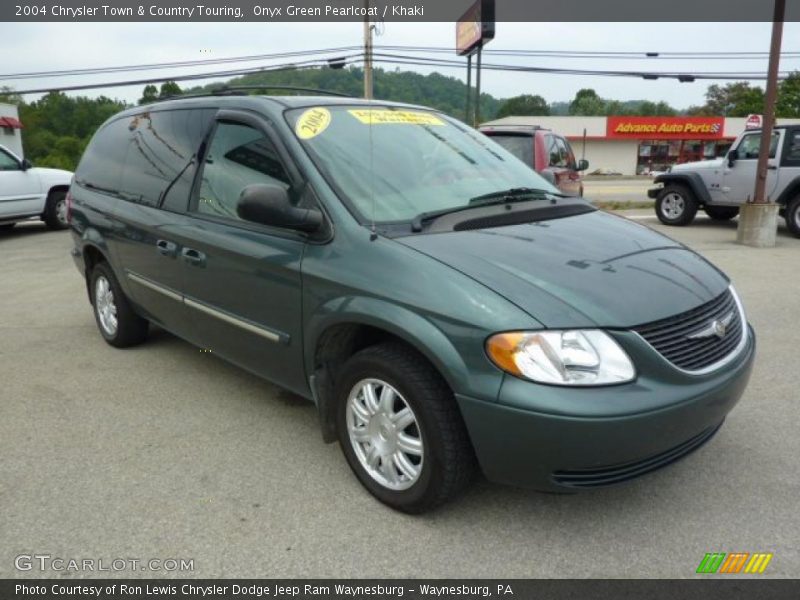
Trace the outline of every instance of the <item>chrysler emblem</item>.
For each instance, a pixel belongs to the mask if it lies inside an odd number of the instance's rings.
[[[734,313],[733,311],[721,319],[715,320],[701,330],[687,336],[688,339],[702,339],[716,336],[721,339],[724,338],[731,323],[734,317]]]

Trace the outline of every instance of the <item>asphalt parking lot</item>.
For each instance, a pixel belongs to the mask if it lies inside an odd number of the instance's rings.
[[[797,375],[800,240],[792,238],[781,225],[776,249],[753,249],[735,245],[735,223],[716,224],[702,216],[690,228],[662,228],[650,211],[635,211],[630,216],[695,248],[732,276],[758,335],[759,353],[751,385],[719,434],[704,448],[675,465],[624,486],[571,496],[546,495],[479,482],[463,498],[423,518],[400,515],[374,501],[353,478],[337,446],[321,443],[314,407],[159,330],[145,344],[130,350],[111,349],[97,333],[83,283],[68,254],[70,236],[30,223],[0,237],[0,577],[75,576],[64,572],[15,571],[14,558],[23,553],[66,558],[194,559],[193,577],[691,577],[706,552],[774,552],[765,576],[800,577],[800,520],[796,514],[800,492],[800,398]],[[121,571],[119,577],[157,577],[164,572]]]
[[[652,177],[626,177],[622,178],[616,177],[589,177],[584,180],[584,196],[591,200],[599,202],[655,202],[647,196],[647,191],[655,186]]]

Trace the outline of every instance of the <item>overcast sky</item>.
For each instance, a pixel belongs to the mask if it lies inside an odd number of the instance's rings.
[[[24,72],[216,58],[355,45],[362,43],[361,23],[266,23],[0,23],[0,37],[5,58],[0,70],[3,74]],[[495,39],[489,47],[496,49],[619,51],[653,52],[769,51],[771,23],[497,23]],[[571,100],[579,88],[592,87],[603,97],[623,100],[634,99],[664,100],[679,108],[702,103],[708,82],[645,81],[641,79],[487,72],[482,75],[482,89],[500,98],[526,93],[542,95],[549,102]],[[636,70],[699,71],[766,71],[766,60],[690,60],[644,59],[640,60],[511,58],[491,56],[491,61],[551,67]],[[389,45],[453,46],[455,34],[452,23],[387,23],[374,43]],[[0,86],[9,85],[17,89],[47,87],[59,84],[100,82],[216,70],[228,67],[210,66],[192,69],[43,79],[15,80],[0,77]],[[80,92],[92,96],[102,94],[134,102],[141,95],[141,86]],[[800,23],[786,23],[784,51],[800,51]],[[465,79],[465,68],[429,68],[401,67],[426,72],[433,70]],[[800,58],[783,59],[782,70],[800,69]],[[248,63],[234,66],[253,67],[261,63]]]

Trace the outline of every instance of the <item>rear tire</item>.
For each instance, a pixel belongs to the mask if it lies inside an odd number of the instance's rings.
[[[121,348],[136,345],[142,342],[146,339],[148,331],[148,322],[135,313],[120,286],[109,265],[102,261],[93,268],[90,280],[90,287],[93,310],[98,328],[105,341],[113,346]]]
[[[383,343],[358,352],[345,363],[336,382],[337,427],[341,448],[351,468],[363,486],[380,501],[395,509],[408,513],[417,514],[433,509],[454,497],[470,483],[475,472],[476,460],[464,423],[451,390],[437,371],[420,355],[412,349],[399,343]]]
[[[54,230],[62,230],[68,228],[69,224],[67,220],[66,199],[67,191],[62,190],[50,192],[47,199],[43,216],[43,220],[49,229]]]
[[[8,223],[6,224],[0,224],[0,232],[2,232],[9,231],[15,227],[16,223]]]
[[[698,209],[698,203],[691,190],[684,186],[676,184],[668,185],[658,194],[655,205],[655,211],[659,220],[666,225],[675,226],[685,226],[690,224],[694,219]]]
[[[713,206],[705,205],[704,210],[708,217],[717,221],[726,221],[735,218],[739,213],[739,207]]]
[[[800,237],[800,196],[797,196],[787,204],[784,215],[788,230],[796,237]]]

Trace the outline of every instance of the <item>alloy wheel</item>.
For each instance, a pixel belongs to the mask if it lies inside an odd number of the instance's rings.
[[[424,457],[424,446],[416,415],[405,399],[394,387],[382,380],[372,378],[360,381],[353,387],[347,399],[346,422],[350,443],[361,466],[371,478],[386,488],[397,491],[406,490],[417,482],[422,472]]]
[[[115,302],[113,291],[107,278],[101,275],[97,279],[95,285],[95,308],[100,325],[106,335],[110,337],[115,336],[118,328],[117,309]]]

